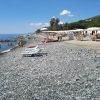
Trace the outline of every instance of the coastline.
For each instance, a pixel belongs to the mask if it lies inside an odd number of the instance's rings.
[[[1,37],[0,41],[1,40],[0,44],[1,42],[0,47],[1,51],[0,49],[0,54],[3,54],[11,51],[17,48],[18,47],[19,47],[17,43],[17,40],[21,37],[17,37],[20,35],[18,34],[0,34],[1,35],[0,39]]]
[[[8,49],[1,51],[0,54],[4,54],[9,52],[17,48],[19,46],[17,45],[14,46]]]
[[[16,47],[17,43],[16,45],[16,37],[19,35],[15,34],[0,34],[0,54],[6,53],[11,51],[12,49]]]

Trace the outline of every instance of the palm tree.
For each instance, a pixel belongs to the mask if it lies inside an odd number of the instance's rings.
[[[60,29],[57,28],[59,27],[58,23],[60,22],[59,18],[53,18],[50,20],[50,24],[51,30],[55,31]]]
[[[54,30],[55,18],[53,18],[50,20],[50,24],[51,30]]]

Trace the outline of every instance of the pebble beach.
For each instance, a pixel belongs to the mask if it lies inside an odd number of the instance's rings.
[[[33,44],[38,44],[39,43],[39,47],[41,51],[40,55],[29,57],[22,57],[21,52],[26,48],[24,47],[18,48],[8,53],[1,55],[0,56],[0,100],[100,100],[100,49],[90,48],[75,45],[65,42],[67,41],[64,41],[60,42],[53,42],[45,44],[41,44],[38,42],[37,42]]]

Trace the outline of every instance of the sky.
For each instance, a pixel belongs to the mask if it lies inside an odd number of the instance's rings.
[[[52,17],[55,17],[60,19],[61,23],[64,22],[68,22],[68,23],[84,19],[88,18],[93,16],[100,15],[100,0],[0,0],[0,33],[28,33],[33,32],[37,29],[43,27],[49,26],[49,22]]]

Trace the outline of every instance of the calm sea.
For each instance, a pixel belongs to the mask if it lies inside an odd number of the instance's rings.
[[[3,42],[1,43],[0,44],[0,52],[7,50],[11,48],[16,45],[16,42]],[[19,35],[17,34],[0,34],[0,40],[11,39],[15,38]]]

